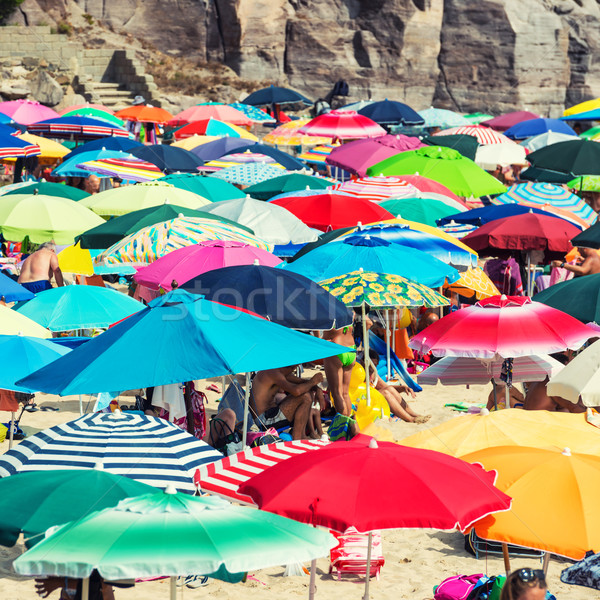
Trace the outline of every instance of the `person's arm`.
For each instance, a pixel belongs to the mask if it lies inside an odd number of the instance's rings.
[[[593,257],[587,257],[580,266],[578,265],[574,265],[556,260],[557,261],[552,261],[552,267],[560,267],[572,272],[576,275],[583,276],[591,273],[593,266]]]
[[[56,283],[58,287],[64,286],[64,282],[61,270],[59,266],[58,257],[55,255],[53,255],[50,260],[50,267],[54,276]]]
[[[317,373],[309,380],[302,380],[302,383],[295,383],[284,376],[280,371],[274,372],[273,383],[279,386],[282,390],[291,395],[297,397],[311,390],[316,385],[317,385],[323,381],[323,377],[322,373]]]

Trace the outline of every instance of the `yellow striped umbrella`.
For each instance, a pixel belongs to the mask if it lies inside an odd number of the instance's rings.
[[[263,137],[262,142],[274,146],[285,145],[298,146],[302,145],[313,146],[324,144],[328,144],[332,142],[331,137],[312,136],[299,134],[298,130],[312,119],[299,119],[282,124],[270,133]]]

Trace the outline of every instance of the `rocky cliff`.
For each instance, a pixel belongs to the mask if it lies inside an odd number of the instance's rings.
[[[495,114],[518,106],[555,117],[566,106],[600,94],[600,67],[597,59],[600,42],[600,0],[25,0],[13,17],[13,21],[29,24],[93,19],[116,31],[142,38],[164,52],[203,61],[224,63],[244,79],[276,82],[293,87],[313,98],[325,95],[338,78],[349,81],[352,98],[398,99],[420,109],[433,104],[462,111],[481,110]]]

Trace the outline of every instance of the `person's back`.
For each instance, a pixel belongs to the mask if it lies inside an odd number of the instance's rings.
[[[58,262],[58,258],[55,252],[55,246],[52,242],[48,242],[41,245],[39,249],[26,258],[22,265],[18,281],[22,285],[34,293],[37,293],[51,288],[50,280],[54,277],[58,286],[64,285],[61,271]]]

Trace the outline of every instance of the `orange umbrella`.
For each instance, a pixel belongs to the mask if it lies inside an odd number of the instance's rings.
[[[164,109],[145,105],[135,105],[121,110],[114,114],[119,118],[126,120],[151,123],[157,123],[162,124],[167,122],[173,118],[172,114]]]

